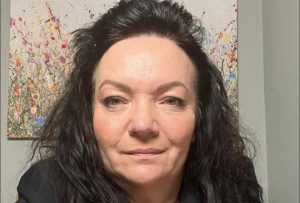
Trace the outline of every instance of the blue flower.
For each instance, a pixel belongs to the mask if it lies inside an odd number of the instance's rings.
[[[36,125],[41,126],[43,126],[45,122],[45,120],[42,116],[38,116],[40,117],[37,117],[35,121]]]
[[[229,78],[236,78],[236,74],[234,73],[230,73],[229,76]]]

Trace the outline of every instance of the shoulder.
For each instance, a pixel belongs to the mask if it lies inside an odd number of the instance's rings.
[[[253,162],[247,157],[243,159],[244,163],[244,172],[242,176],[242,180],[236,180],[239,192],[244,203],[245,202],[251,202],[260,203],[262,200],[262,193],[263,193],[262,189],[257,180],[257,179]]]
[[[19,196],[25,200],[30,203],[41,203],[39,202],[48,203],[57,203],[57,192],[56,185],[58,166],[57,162],[54,160],[43,160],[37,162],[30,167],[24,174],[20,180],[17,188]]]

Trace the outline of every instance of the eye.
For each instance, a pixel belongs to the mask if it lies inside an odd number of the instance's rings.
[[[118,107],[123,104],[126,104],[126,100],[123,98],[119,96],[109,96],[103,99],[103,101],[104,106],[106,106],[108,108],[114,108]]]
[[[164,104],[165,104],[179,108],[180,107],[184,107],[185,105],[183,100],[177,97],[172,96],[168,96],[164,98],[161,103]]]

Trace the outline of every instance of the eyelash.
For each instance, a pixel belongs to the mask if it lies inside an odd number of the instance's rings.
[[[118,96],[111,96],[104,98],[102,102],[104,105],[105,106],[108,108],[116,108],[122,104],[126,104],[126,102],[122,97]]]
[[[119,96],[108,96],[102,100],[102,104],[103,103],[105,107],[112,109],[119,107],[121,106],[119,105],[125,104],[127,103],[125,99]],[[164,97],[161,101],[160,104],[165,104],[172,107],[180,109],[180,108],[184,108],[186,105],[184,101],[180,98],[172,96],[166,96],[168,97]]]
[[[181,99],[177,97],[172,96],[168,96],[164,98],[161,103],[164,104],[171,105],[169,106],[174,106],[178,108],[183,108],[185,106],[185,102]]]

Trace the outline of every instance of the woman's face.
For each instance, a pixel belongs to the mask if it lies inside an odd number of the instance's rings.
[[[126,183],[139,184],[145,184],[176,177],[181,178],[185,161],[192,141],[195,124],[195,94],[193,82],[194,66],[186,54],[171,40],[152,35],[143,35],[126,39],[116,43],[105,53],[98,64],[94,75],[95,89],[93,105],[93,127],[103,160],[108,171]]]

